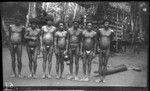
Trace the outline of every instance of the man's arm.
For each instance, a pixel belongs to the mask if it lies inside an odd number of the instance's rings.
[[[97,39],[97,33],[95,32],[96,33],[94,37],[94,53],[96,53],[96,47],[98,42]]]
[[[11,28],[12,29],[9,25],[8,32],[8,40],[10,40],[11,36],[11,30],[12,32]]]
[[[24,41],[25,30],[25,27],[23,25],[21,34],[23,38]]]
[[[81,53],[82,49],[81,51],[82,41],[82,29],[79,35],[79,43],[80,41],[79,48],[79,53]]]
[[[57,45],[57,30],[54,35],[54,47],[56,53]]]
[[[83,45],[84,36],[83,35],[83,30],[80,35],[80,41],[81,39],[80,44],[80,55],[82,55]]]
[[[113,40],[115,33],[114,35],[114,30],[111,30],[111,36],[110,34],[111,42]]]
[[[53,48],[55,48],[55,33],[57,32],[57,28],[55,27],[53,34]]]
[[[43,28],[41,28],[40,37],[40,44],[42,49],[43,47],[43,41],[42,43],[43,39],[43,35],[44,33]]]
[[[27,29],[25,29],[25,33],[24,38],[26,39],[30,39],[29,34],[29,30]]]
[[[66,33],[67,31],[66,40],[66,49],[68,52],[69,46],[69,34],[67,30]]]
[[[8,39],[9,35],[10,25],[8,28],[7,25],[5,23],[4,18],[2,18],[2,27],[6,34],[6,35]]]

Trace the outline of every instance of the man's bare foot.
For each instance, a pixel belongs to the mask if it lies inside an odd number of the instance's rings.
[[[42,79],[45,79],[47,77],[46,74],[43,74],[42,77]]]
[[[47,77],[50,79],[52,78],[52,77],[49,73]]]
[[[56,79],[59,79],[59,76],[57,74]]]
[[[33,73],[33,78],[36,79],[38,77],[34,74]]]
[[[68,80],[72,80],[73,78],[73,76],[71,75],[67,77]]]
[[[64,78],[61,74],[59,77],[60,79],[64,79]]]
[[[107,81],[103,79],[105,78],[103,77],[101,77],[95,81],[98,83],[101,83],[99,82],[105,83]]]
[[[17,77],[17,75],[15,74],[9,76],[12,78]]]
[[[89,78],[84,76],[80,81],[89,81]]]
[[[79,81],[80,80],[78,76],[77,77],[76,75],[74,80]]]
[[[20,78],[24,77],[20,74],[17,76]]]
[[[33,76],[33,74],[29,74],[28,77],[28,78],[32,78]]]

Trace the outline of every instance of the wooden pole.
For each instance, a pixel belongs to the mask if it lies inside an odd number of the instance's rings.
[[[118,36],[117,38],[118,34],[117,31],[118,33],[118,24],[117,24],[116,37],[116,50],[118,50]],[[117,23],[118,21],[118,11],[117,13]]]
[[[26,17],[27,18],[26,23],[26,27],[28,27],[29,23],[30,12],[30,8],[31,4],[29,1],[29,4],[28,13]]]
[[[75,19],[77,10],[77,3],[75,6],[73,19]]]

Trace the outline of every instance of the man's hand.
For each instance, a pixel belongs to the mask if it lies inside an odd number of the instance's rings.
[[[95,52],[95,50],[92,55],[94,58],[96,54]]]
[[[68,50],[67,48],[64,52],[64,54],[67,54]]]
[[[43,47],[40,48],[42,52],[44,49],[44,47]]]
[[[55,46],[54,50],[55,54],[58,54],[58,50]]]
[[[79,55],[82,57],[83,56],[83,52],[81,50]]]
[[[31,39],[36,40],[36,37],[31,37]]]

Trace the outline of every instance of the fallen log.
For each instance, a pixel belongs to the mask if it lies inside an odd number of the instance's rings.
[[[110,69],[109,67],[107,70],[106,75],[110,75],[116,73],[126,71],[127,69],[126,65],[122,64],[124,65],[118,65]],[[101,75],[99,74],[94,77],[99,77]],[[97,71],[93,72],[96,73],[100,73]]]

